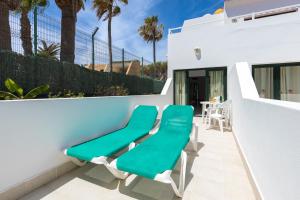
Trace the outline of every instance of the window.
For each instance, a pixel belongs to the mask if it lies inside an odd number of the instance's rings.
[[[300,66],[289,66],[285,67],[281,67],[280,70],[280,94],[281,100],[293,101],[300,102]]]
[[[300,63],[293,63],[291,64],[281,64],[267,65],[253,66],[253,74],[255,83],[259,94],[261,98],[265,98],[282,100],[289,101],[300,102]]]

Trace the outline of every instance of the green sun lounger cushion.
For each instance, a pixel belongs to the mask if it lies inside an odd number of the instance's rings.
[[[158,132],[142,143],[130,151],[124,154],[117,159],[117,167],[119,170],[142,176],[147,178],[154,179],[156,175],[162,173],[167,170],[172,170],[175,166],[177,161],[180,156],[182,151],[185,147],[189,141],[190,135],[192,129],[193,115],[193,108],[190,106],[180,106],[172,105],[167,108],[163,113],[160,127]]]
[[[116,153],[126,147],[131,143],[141,138],[149,133],[155,123],[158,112],[156,106],[138,106],[134,111],[126,127],[124,128],[103,136],[87,142],[69,148],[66,152],[68,156],[75,157],[81,160],[90,161],[94,158],[102,156],[108,157]]]

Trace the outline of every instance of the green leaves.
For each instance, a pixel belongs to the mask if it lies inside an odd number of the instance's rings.
[[[118,5],[118,3],[122,3],[126,5],[128,4],[128,0],[109,0],[111,1],[105,0],[93,0],[92,7],[96,12],[96,14],[99,20],[102,18],[104,22],[105,21],[110,18],[114,17],[120,14],[121,13],[121,9]]]
[[[24,96],[23,95],[23,89],[16,83],[11,79],[7,79],[5,82],[5,85],[9,92],[14,93],[15,93],[20,97]]]
[[[42,42],[42,47],[41,45],[38,49],[38,56],[44,57],[56,60],[58,60],[58,57],[57,59],[60,49],[60,45],[55,43],[52,43],[48,45],[45,40],[40,41]]]
[[[33,89],[24,96],[23,95],[23,89],[16,83],[11,79],[7,79],[6,81],[5,79],[5,85],[8,90],[8,92],[4,91],[0,91],[0,99],[8,100],[23,99],[33,99],[42,94],[45,94],[49,92],[49,85],[43,85]]]
[[[11,93],[10,92],[0,91],[0,99],[8,100],[12,100],[19,99],[18,97]]]
[[[138,31],[141,37],[143,37],[144,40],[148,42],[153,41],[158,41],[162,39],[163,37],[164,26],[161,23],[159,26],[159,20],[157,16],[149,16],[151,17],[147,17],[144,21],[144,23],[138,30]]]
[[[42,94],[48,93],[49,91],[49,87],[50,89],[49,85],[44,85],[33,89],[24,96],[24,99],[33,99]]]

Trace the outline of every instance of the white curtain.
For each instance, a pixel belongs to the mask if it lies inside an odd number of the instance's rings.
[[[266,98],[273,99],[274,97],[273,84],[274,86],[273,73],[273,68],[269,67],[267,68],[256,68],[254,72],[254,77],[257,90],[261,98]]]
[[[210,82],[210,86],[209,90],[210,92],[209,99],[216,97],[222,96],[221,97],[224,102],[224,71],[210,71],[209,74]]]
[[[186,72],[184,71],[178,71],[176,72],[175,73],[175,104],[178,105],[186,105],[187,103],[187,98],[186,81],[187,81]]]
[[[281,67],[280,70],[280,80],[281,90],[280,92],[281,96],[281,100],[291,101],[300,102],[300,66],[296,66],[294,67]]]

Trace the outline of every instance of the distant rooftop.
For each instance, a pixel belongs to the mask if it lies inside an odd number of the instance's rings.
[[[250,13],[273,9],[299,4],[299,0],[225,0],[225,7],[228,17],[233,17],[235,16],[248,14]]]

